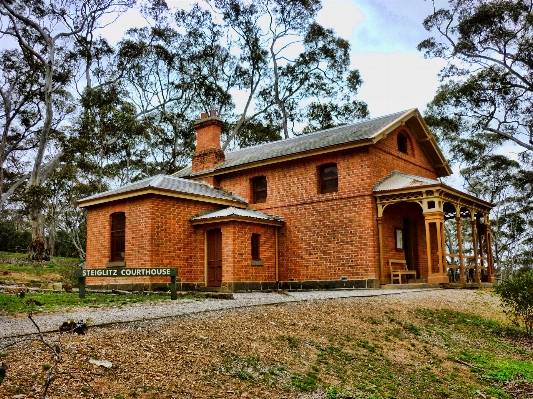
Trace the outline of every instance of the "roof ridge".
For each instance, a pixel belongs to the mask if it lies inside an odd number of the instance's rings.
[[[155,176],[154,176],[152,181],[150,182],[149,186],[156,187],[163,180],[164,176],[164,174],[159,174]]]
[[[308,137],[320,133],[324,133],[336,129],[343,128],[360,124],[377,121],[381,119],[389,117],[393,115],[399,114],[403,115],[417,108],[413,108],[403,111],[395,112],[385,115],[380,116],[375,118],[364,119],[354,123],[349,123],[340,125],[325,129],[323,129],[291,137],[284,139],[267,142],[243,148],[240,148],[234,151],[229,151],[226,153],[227,155],[237,153],[244,150],[252,149],[256,149],[260,147],[280,142],[286,143],[293,140],[303,137]]]

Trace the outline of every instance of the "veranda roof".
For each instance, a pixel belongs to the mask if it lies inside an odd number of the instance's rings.
[[[440,184],[440,181],[436,180],[408,174],[399,171],[395,171],[384,179],[377,183],[373,188],[374,192],[393,190],[411,187],[417,187],[431,185]]]
[[[394,171],[375,185],[373,189],[374,195],[379,206],[383,204],[405,201],[418,202],[431,199],[439,199],[443,201],[443,211],[447,212],[451,209],[446,206],[446,202],[460,207],[464,207],[487,214],[495,205],[469,194],[456,189],[436,180],[414,175],[407,174],[399,171]]]
[[[263,224],[284,225],[284,220],[282,217],[268,214],[249,208],[244,209],[232,207],[212,211],[199,215],[192,216],[190,219],[192,224],[202,224],[223,221],[236,220],[248,222],[254,222]]]

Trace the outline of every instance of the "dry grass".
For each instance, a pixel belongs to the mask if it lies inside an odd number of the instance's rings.
[[[312,398],[416,398],[511,397],[528,385],[522,376],[514,376],[511,382],[484,378],[478,366],[462,359],[463,353],[489,353],[498,358],[512,358],[514,362],[531,363],[530,341],[509,341],[498,299],[488,291],[432,291],[422,293],[257,307],[106,327],[89,329],[86,335],[47,336],[47,340],[60,340],[63,360],[58,370],[70,374],[59,374],[51,387],[49,398],[66,398],[93,397],[92,388],[103,398]],[[3,359],[10,369],[0,389],[0,397],[11,397],[17,393],[39,398],[47,366],[53,362],[49,351],[37,341],[16,344],[8,349]],[[113,366],[109,369],[89,364],[89,358],[111,361]]]

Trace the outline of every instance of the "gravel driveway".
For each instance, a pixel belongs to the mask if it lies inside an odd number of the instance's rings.
[[[69,319],[80,320],[92,319],[92,325],[100,325],[129,322],[140,320],[150,320],[189,314],[264,305],[269,305],[290,302],[298,302],[328,300],[332,299],[358,297],[369,297],[386,295],[405,294],[406,289],[360,289],[356,290],[318,291],[294,292],[270,292],[234,293],[234,300],[216,300],[210,299],[198,301],[188,300],[169,301],[163,304],[147,305],[135,305],[130,307],[101,309],[80,309],[62,313],[34,315],[34,319],[40,327],[42,332],[56,331],[60,325]],[[27,317],[21,316],[17,317],[3,316],[0,320],[0,338],[12,337],[30,334],[35,332],[35,328]],[[407,292],[429,291],[435,289],[414,289]]]

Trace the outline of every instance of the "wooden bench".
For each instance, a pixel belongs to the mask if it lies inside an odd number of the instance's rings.
[[[391,274],[391,283],[394,284],[394,280],[398,280],[400,285],[401,283],[402,285],[402,276],[406,276],[413,275],[416,280],[416,271],[414,270],[408,270],[407,267],[406,260],[389,259],[389,266]],[[397,270],[393,270],[393,264],[400,264],[402,265],[401,269]]]

